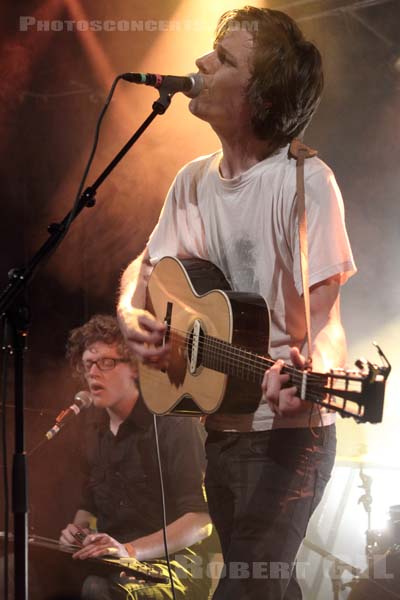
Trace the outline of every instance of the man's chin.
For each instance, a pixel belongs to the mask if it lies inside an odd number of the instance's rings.
[[[95,390],[97,391],[91,393],[91,396],[93,400],[93,405],[98,408],[104,408],[108,406],[108,399],[106,394],[104,390]]]
[[[202,120],[203,120],[207,121],[206,112],[207,111],[202,110],[200,102],[198,98],[193,98],[189,103],[188,108],[189,106],[189,111],[196,117]]]

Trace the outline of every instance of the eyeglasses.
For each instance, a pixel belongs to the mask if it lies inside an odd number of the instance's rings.
[[[107,357],[102,357],[97,360],[89,360],[91,359],[82,360],[79,370],[88,373],[91,369],[93,365],[96,365],[99,370],[104,371],[109,371],[114,369],[118,363],[128,363],[129,361],[128,359]]]

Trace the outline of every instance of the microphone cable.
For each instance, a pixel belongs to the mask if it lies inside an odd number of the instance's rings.
[[[165,552],[166,559],[170,580],[170,584],[173,600],[176,600],[176,597],[174,583],[172,569],[169,556],[166,530],[167,526],[166,517],[165,494],[162,469],[161,458],[159,443],[157,424],[157,416],[153,413],[153,422],[154,426],[157,460],[159,472],[160,491],[162,507],[163,529],[164,548]]]
[[[66,234],[72,222],[75,217],[86,180],[95,155],[97,149],[99,138],[101,125],[114,93],[118,82],[122,79],[122,75],[118,75],[113,82],[103,107],[100,113],[95,129],[95,134],[93,144],[81,181],[79,185],[74,204],[65,227],[64,235]]]
[[[93,144],[83,175],[79,184],[77,193],[72,207],[66,219],[64,219],[65,223],[62,222],[55,225],[63,228],[62,234],[58,240],[51,253],[54,253],[66,235],[74,219],[78,212],[80,199],[84,188],[87,177],[95,155],[97,149],[99,138],[101,125],[114,93],[116,87],[118,83],[122,78],[122,75],[118,75],[113,82],[96,124]]]

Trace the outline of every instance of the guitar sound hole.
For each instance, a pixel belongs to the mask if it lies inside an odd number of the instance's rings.
[[[193,376],[202,364],[202,359],[204,339],[205,334],[203,329],[199,320],[195,320],[191,329],[188,335],[187,347],[188,365],[189,371]]]

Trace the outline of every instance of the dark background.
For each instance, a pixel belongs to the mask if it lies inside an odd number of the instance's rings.
[[[6,286],[8,269],[24,265],[45,240],[47,224],[61,219],[71,207],[91,146],[96,120],[115,74],[133,69],[179,74],[193,70],[200,38],[205,50],[211,46],[213,22],[210,32],[140,32],[43,32],[32,29],[20,31],[20,16],[33,15],[38,19],[70,19],[80,15],[88,19],[175,19],[182,7],[179,2],[139,1],[72,0],[64,1],[6,3],[1,9],[0,100],[1,203],[0,208],[0,284]],[[321,49],[325,64],[326,88],[323,100],[305,139],[335,171],[345,200],[348,228],[359,272],[343,289],[343,314],[351,351],[377,337],[394,354],[397,350],[400,283],[398,260],[399,230],[400,37],[400,1],[275,1],[265,5],[283,9],[299,20],[304,31]],[[196,121],[186,110],[187,98],[176,96],[171,107],[152,127],[99,191],[97,206],[82,213],[58,251],[37,274],[28,291],[31,319],[25,378],[27,449],[31,452],[52,424],[53,415],[70,403],[80,384],[72,380],[63,356],[68,331],[98,312],[113,312],[120,273],[130,260],[140,252],[156,221],[167,189],[178,168],[192,158],[215,149],[218,143],[206,124]],[[34,452],[30,458],[30,525],[37,533],[58,537],[59,529],[73,516],[80,472],[73,456],[79,436],[79,427],[71,426],[56,439]],[[118,87],[101,134],[98,152],[87,183],[91,182],[150,111],[155,91],[124,84]],[[10,408],[6,409],[10,455],[13,449],[13,416]],[[200,7],[188,2],[183,9],[196,20]],[[12,372],[9,383],[8,405],[13,403]],[[213,9],[217,16],[228,7],[225,2]]]

